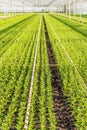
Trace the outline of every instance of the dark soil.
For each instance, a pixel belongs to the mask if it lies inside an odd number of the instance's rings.
[[[48,33],[44,17],[43,17],[45,32],[47,46],[47,50],[49,61],[49,65],[51,70],[52,80],[52,84],[53,92],[52,90],[53,99],[53,103],[54,111],[56,118],[57,126],[57,130],[76,130],[75,125],[75,121],[72,115],[72,111],[70,107],[66,96],[64,95],[63,90],[63,86],[59,71],[57,67],[58,67],[56,63],[56,61],[53,50],[51,44]]]

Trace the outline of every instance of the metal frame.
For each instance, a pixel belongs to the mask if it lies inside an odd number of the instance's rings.
[[[78,1],[80,3],[82,1],[82,2],[85,1],[83,2],[87,1],[87,0],[5,0],[0,0],[0,11],[5,13],[3,14],[6,15],[10,12],[14,12],[13,8],[12,10],[13,6],[15,8],[15,12],[17,12],[20,7],[20,12],[26,12],[26,7],[29,8],[33,9],[31,10],[35,12],[37,11],[37,8],[39,8],[49,11],[51,7],[51,11],[53,7],[55,7],[55,11],[58,12],[65,13],[69,15],[69,19],[72,17],[70,16],[72,9],[70,8],[73,8],[73,13],[75,18],[75,11],[76,13],[75,5]],[[79,11],[80,17],[80,22],[81,20],[81,11]],[[66,10],[64,9],[66,6]]]

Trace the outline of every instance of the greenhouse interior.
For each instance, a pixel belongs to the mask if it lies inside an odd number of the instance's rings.
[[[87,0],[0,0],[0,130],[87,130]]]

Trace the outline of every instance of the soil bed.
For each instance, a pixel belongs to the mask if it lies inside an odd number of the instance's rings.
[[[53,98],[53,102],[54,112],[56,117],[57,125],[57,130],[76,130],[75,125],[75,121],[72,115],[71,109],[68,102],[67,97],[64,95],[63,90],[63,86],[62,82],[58,68],[58,64],[57,66],[56,61],[53,51],[50,40],[48,33],[48,31],[46,25],[45,18],[43,17],[45,31],[46,41],[47,46],[47,50],[49,61],[50,71],[51,69],[52,87],[53,91],[52,92]]]

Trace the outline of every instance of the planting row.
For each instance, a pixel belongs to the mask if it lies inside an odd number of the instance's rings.
[[[71,13],[69,17],[69,14],[57,14],[69,19],[70,18],[72,20],[86,24],[87,24],[87,15],[84,15],[82,13],[80,17],[80,14],[72,14]]]
[[[11,26],[12,26],[22,20],[25,19],[30,16],[34,14],[25,14],[23,15],[18,15],[11,17],[7,19],[0,20],[0,32],[5,29],[7,29]]]
[[[82,23],[79,23],[76,21],[71,20],[66,18],[59,15],[53,15],[51,16],[57,19],[61,22],[67,25],[78,32],[84,35],[85,36],[87,36],[87,25]]]
[[[31,22],[32,24],[33,19],[35,19],[35,16],[32,16],[28,17],[20,22],[19,22],[15,25],[12,27],[8,29],[8,31],[5,30],[2,34],[1,32],[0,39],[0,57],[6,50],[7,52],[7,50],[9,47],[10,46],[16,42],[21,34],[22,34],[23,31],[26,30],[27,27],[30,26]],[[27,24],[29,21],[29,25]]]
[[[31,105],[30,110],[29,122],[28,126],[28,130],[40,130],[38,129],[42,130],[46,130],[48,129],[52,130],[56,130],[56,121],[53,108],[52,90],[51,81],[51,76],[49,66],[48,58],[47,53],[47,49],[45,37],[45,34],[43,20],[42,22],[41,35],[38,47],[38,51],[36,67],[34,83],[33,90]]]
[[[23,32],[17,41],[9,47],[8,51],[5,52],[3,56],[0,60],[0,91],[1,93],[0,100],[1,98],[0,114],[1,115],[0,122],[1,129],[5,130],[14,129],[23,129],[26,109],[28,95],[29,87],[31,76],[33,64],[34,55],[36,46],[36,41],[38,28],[40,16],[38,16],[32,21],[31,26],[29,24],[27,27]]]
[[[58,38],[64,47],[65,51],[67,51],[67,52],[69,55],[71,59],[74,63],[76,67],[79,72],[85,83],[86,85],[87,83],[87,66],[86,68],[87,60],[87,39],[82,35],[76,31],[66,25],[55,19],[49,16],[48,15],[49,21],[53,22],[55,26],[54,25],[54,29],[56,33],[57,37],[55,40],[56,43],[56,39],[57,39]]]
[[[87,85],[86,87],[87,81],[87,66],[86,68],[87,60],[87,55],[86,51],[87,45],[83,36],[70,28],[59,21],[48,15],[45,15],[46,22],[50,38],[54,52],[60,72],[63,84],[64,93],[67,97],[68,95],[68,100],[70,104],[70,107],[73,109],[72,112],[76,121],[76,124],[75,124],[78,129],[78,130],[82,130],[87,129]],[[83,40],[76,40],[80,38]],[[51,25],[54,24],[54,26]]]

